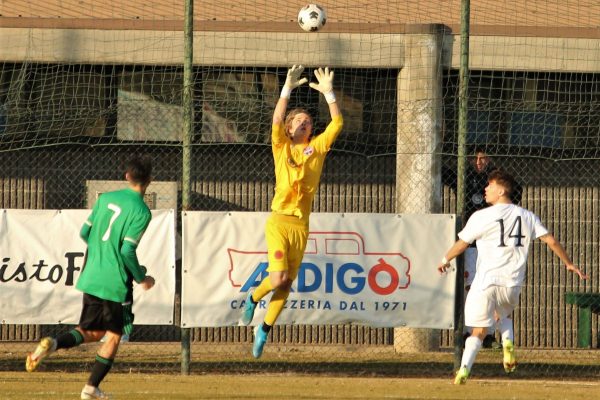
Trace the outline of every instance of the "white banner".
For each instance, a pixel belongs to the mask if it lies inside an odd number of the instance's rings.
[[[447,329],[453,327],[455,278],[455,270],[440,276],[436,268],[445,252],[455,240],[455,218],[451,215],[332,214],[326,213],[312,213],[308,243],[301,268],[285,307],[278,320],[278,324],[334,324],[354,322],[381,327],[414,327]],[[201,327],[238,325],[245,296],[267,275],[267,252],[264,234],[264,226],[269,213],[219,212],[183,212],[182,327]],[[263,319],[270,294],[260,302],[253,323],[258,325]]]
[[[86,245],[79,235],[80,229],[92,210],[11,210],[2,210],[0,217],[0,254],[2,258],[0,268],[0,316],[4,324],[78,324],[82,305],[82,293],[74,288],[82,267]],[[156,285],[148,292],[134,286],[134,302],[133,309],[136,324],[172,325],[174,312],[175,277],[174,210],[152,210],[153,218],[137,250],[139,261],[156,280]]]

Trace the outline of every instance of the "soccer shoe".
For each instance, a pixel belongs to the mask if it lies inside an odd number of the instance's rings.
[[[253,293],[249,292],[246,298],[246,299],[241,320],[242,323],[247,326],[251,323],[253,318],[257,303],[252,302],[252,294]]]
[[[503,365],[506,373],[514,373],[517,364],[514,351],[514,343],[510,340],[503,340]]]
[[[80,399],[84,400],[103,399],[110,399],[111,397],[106,393],[100,390],[99,388],[95,387],[93,391],[91,392],[86,391],[86,390],[85,386],[82,390]]]
[[[456,376],[454,382],[455,385],[461,385],[466,383],[467,379],[469,376],[469,371],[467,367],[463,366],[457,371]]]
[[[263,352],[264,346],[267,340],[267,333],[262,328],[262,323],[254,328],[254,333],[253,354],[254,358],[260,358]]]
[[[57,343],[53,338],[49,337],[44,337],[40,342],[33,353],[28,353],[26,360],[26,371],[31,372],[35,371],[42,360],[56,350]]]

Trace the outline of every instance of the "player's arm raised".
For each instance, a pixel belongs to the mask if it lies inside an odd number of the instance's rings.
[[[327,101],[329,108],[331,120],[323,134],[319,135],[314,142],[316,148],[322,151],[329,151],[331,147],[343,128],[343,120],[341,112],[333,91],[333,82],[334,72],[329,70],[327,67],[324,69],[320,68],[314,71],[314,75],[319,83],[309,83],[310,87],[322,93]]]
[[[455,243],[447,252],[445,256],[442,259],[440,263],[437,268],[440,273],[444,273],[450,266],[450,261],[457,257],[461,254],[469,247],[469,243],[468,243],[460,239],[455,242]]]
[[[318,82],[319,83],[315,83],[311,82],[309,86],[323,94],[329,106],[330,115],[332,119],[342,114],[337,103],[335,95],[333,91],[333,84],[334,72],[327,67],[325,69],[319,68],[313,72]]]
[[[588,279],[588,275],[584,274],[580,269],[575,266],[561,244],[552,234],[548,233],[538,238],[542,241],[553,251],[566,266],[567,270],[577,274],[581,279]]]
[[[288,70],[286,80],[281,92],[280,97],[276,105],[273,116],[273,125],[279,125],[283,123],[287,107],[292,90],[301,85],[307,82],[307,78],[300,78],[300,77],[305,68],[301,65],[295,65]]]

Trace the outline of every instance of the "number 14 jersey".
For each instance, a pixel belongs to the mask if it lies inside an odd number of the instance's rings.
[[[525,278],[525,272],[528,253],[531,241],[549,233],[538,217],[532,212],[513,204],[497,204],[473,213],[463,230],[458,235],[460,239],[468,243],[476,242],[478,253],[475,277],[471,287],[483,290],[491,286],[502,286],[507,287],[522,286]]]

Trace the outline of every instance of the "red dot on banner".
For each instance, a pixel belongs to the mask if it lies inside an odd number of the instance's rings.
[[[280,250],[276,250],[274,254],[274,258],[278,260],[283,258],[283,252]]]

